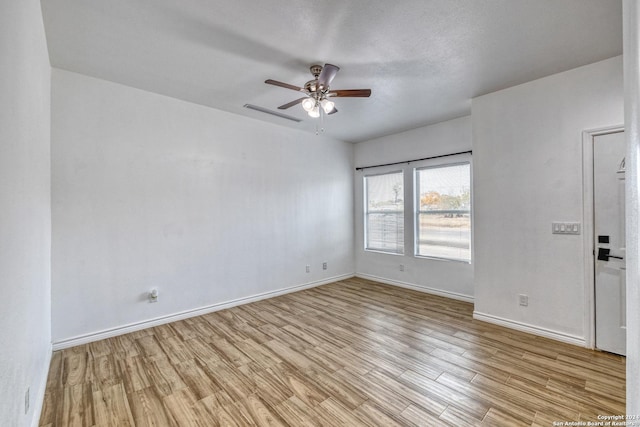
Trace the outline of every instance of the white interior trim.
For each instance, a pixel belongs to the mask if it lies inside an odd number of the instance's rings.
[[[584,292],[585,303],[584,324],[584,346],[591,349],[595,349],[595,293],[594,256],[593,252],[595,248],[594,231],[593,192],[593,163],[594,159],[593,148],[593,139],[597,136],[605,135],[624,131],[624,125],[617,125],[608,127],[586,130],[582,133],[583,163],[583,239],[584,261],[584,283],[585,287]]]
[[[640,188],[639,184],[640,148],[640,3],[636,0],[623,0],[623,20],[624,108],[625,136],[627,148],[626,157],[625,188],[626,206],[626,242],[627,331],[626,386],[626,414],[640,415],[640,382],[636,379],[640,378],[640,314],[637,308],[640,301],[640,290],[638,286],[640,279]]]
[[[574,345],[582,347],[585,347],[585,341],[584,337],[569,334],[540,327],[487,314],[474,311],[473,316],[474,319],[520,331],[548,338]]]
[[[109,338],[184,319],[202,315],[213,312],[274,297],[339,281],[354,277],[354,274],[345,274],[321,280],[293,286],[273,291],[266,292],[198,308],[155,318],[143,321],[78,336],[59,341],[53,343],[53,350],[55,351]]]
[[[366,279],[390,285],[414,290],[426,293],[444,297],[462,301],[471,303],[475,302],[473,296],[447,291],[437,289],[418,285],[405,282],[388,279],[364,273],[356,273],[355,277]]]

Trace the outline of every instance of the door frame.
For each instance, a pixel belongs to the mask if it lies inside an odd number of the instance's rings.
[[[595,271],[594,252],[595,248],[594,229],[594,209],[593,205],[594,189],[593,176],[594,172],[593,161],[594,163],[593,140],[596,137],[625,131],[624,125],[617,125],[606,127],[586,130],[582,132],[583,171],[583,239],[584,261],[584,280],[585,314],[584,318],[585,346],[591,349],[595,349]]]

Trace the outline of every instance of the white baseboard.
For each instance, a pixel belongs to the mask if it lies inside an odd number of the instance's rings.
[[[396,286],[414,290],[426,293],[440,296],[463,301],[473,303],[474,301],[474,297],[458,293],[442,290],[413,284],[380,277],[363,273],[356,273],[355,276],[361,278]]]
[[[586,342],[584,338],[576,335],[569,334],[540,327],[487,314],[474,311],[473,316],[474,319],[494,324],[516,330],[544,337],[574,345],[582,347],[586,347]]]
[[[362,273],[355,273],[336,276],[317,281],[302,284],[215,304],[143,321],[70,338],[52,343],[51,351],[55,351],[80,345],[172,322],[258,301],[355,277],[361,278],[426,293],[473,303],[475,298],[467,295],[413,284]],[[537,335],[578,346],[585,347],[586,343],[584,337],[564,333],[475,311],[473,311],[473,318],[478,320]],[[46,375],[39,387],[34,409],[41,413],[46,385]],[[50,350],[46,368],[48,373],[51,356]],[[37,426],[37,417],[34,418]]]
[[[225,309],[282,295],[327,284],[354,277],[354,274],[346,274],[315,281],[289,287],[223,302],[143,321],[108,329],[78,336],[54,342],[53,347],[54,351],[72,347],[148,328]]]
[[[36,398],[31,406],[31,410],[33,411],[31,422],[31,427],[38,427],[43,406],[48,376],[52,357],[52,347],[50,344],[47,349],[44,364],[41,371],[42,373],[37,389],[35,390],[35,394],[31,394]]]

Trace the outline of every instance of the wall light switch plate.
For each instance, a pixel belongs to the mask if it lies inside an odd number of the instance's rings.
[[[577,222],[552,222],[552,234],[578,235],[582,234],[581,233],[581,223]]]

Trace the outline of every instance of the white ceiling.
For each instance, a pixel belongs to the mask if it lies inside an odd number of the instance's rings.
[[[304,120],[299,124],[243,108],[248,103],[271,109],[300,97],[299,93],[263,83],[269,78],[300,86],[312,78],[307,68],[314,63],[332,63],[342,68],[332,83],[332,89],[372,88],[371,98],[337,98],[338,112],[325,120],[326,134],[344,141],[358,142],[470,114],[471,98],[623,53],[621,0],[364,0],[214,0],[41,0],[52,66],[61,68],[285,126],[314,132],[317,120],[309,118],[299,105],[285,112]]]

